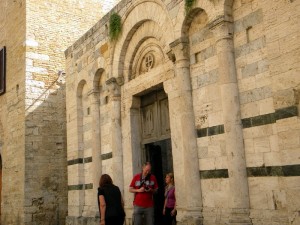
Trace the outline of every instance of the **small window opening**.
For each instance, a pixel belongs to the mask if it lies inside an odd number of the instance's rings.
[[[252,26],[250,26],[246,29],[246,33],[247,43],[251,42],[250,41],[250,35],[252,28]]]

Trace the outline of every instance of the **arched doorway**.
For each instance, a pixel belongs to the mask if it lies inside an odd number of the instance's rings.
[[[164,189],[165,185],[164,178],[166,173],[173,172],[173,161],[171,143],[168,98],[162,87],[157,89],[141,96],[141,111],[142,135],[142,145],[143,143],[142,161],[147,161],[151,162],[152,166],[152,173],[156,176],[158,183],[159,188],[157,192],[154,196],[155,206],[154,208],[155,212],[155,225],[162,225],[162,215],[164,200]]]

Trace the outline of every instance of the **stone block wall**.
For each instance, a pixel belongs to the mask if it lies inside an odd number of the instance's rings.
[[[65,219],[67,212],[67,169],[66,146],[65,81],[64,73],[65,65],[64,50],[72,43],[83,34],[103,16],[103,6],[100,2],[95,0],[85,1],[61,1],[53,0],[45,2],[31,0],[27,1],[26,16],[26,37],[29,43],[26,47],[26,133],[26,182],[26,207],[25,209],[26,221],[29,225],[33,222],[38,223],[48,221],[50,225],[55,221],[62,224]],[[90,140],[89,125],[89,119],[87,119],[85,125],[81,128],[87,131],[83,139]],[[84,98],[82,103],[85,104],[85,114],[88,107],[88,102]],[[83,150],[85,152],[89,150],[89,146],[86,144]],[[84,168],[85,171],[89,171],[89,168]]]
[[[0,0],[0,48],[6,45],[7,55],[6,93],[0,97],[1,104],[0,111],[2,175],[2,188],[1,219],[3,224],[63,224],[67,213],[67,176],[65,95],[65,79],[64,75],[65,63],[64,50],[72,43],[81,36],[102,17],[107,10],[99,0],[81,1],[38,1],[32,0],[24,1],[20,0],[14,1]],[[116,4],[112,1],[108,4]]]
[[[298,177],[293,177],[293,171],[299,167],[299,154],[300,142],[299,138],[300,126],[297,94],[299,90],[300,78],[297,74],[297,68],[299,71],[299,49],[296,43],[296,37],[299,32],[299,24],[297,20],[299,3],[290,1],[278,1],[270,3],[255,1],[235,1],[233,6],[234,26],[235,31],[234,36],[236,63],[239,86],[246,158],[249,181],[250,202],[252,211],[253,223],[262,224],[296,224],[297,210],[299,209],[298,198],[299,186],[295,187],[295,182],[300,181]]]
[[[111,162],[111,129],[109,101],[108,91],[106,85],[107,75],[106,71],[97,71],[91,72],[95,69],[100,68],[105,64],[107,65],[109,61],[107,53],[107,30],[104,25],[101,27],[97,24],[98,29],[91,29],[87,34],[95,32],[94,40],[101,40],[95,48],[91,38],[87,39],[88,44],[85,46],[80,45],[82,40],[78,40],[78,51],[74,52],[73,57],[67,59],[67,70],[69,75],[66,78],[67,86],[67,90],[77,90],[73,92],[71,91],[66,91],[67,113],[68,121],[67,125],[68,129],[67,135],[68,143],[68,183],[69,189],[68,193],[69,199],[67,224],[75,224],[80,223],[82,217],[85,223],[92,224],[98,221],[92,218],[99,217],[96,195],[101,172],[110,174],[112,173]],[[95,138],[98,139],[99,146],[96,146],[97,151],[99,152],[98,156],[94,154],[95,149]],[[97,164],[96,157],[106,159],[101,164]],[[101,111],[97,121],[95,121],[95,113]],[[76,74],[82,74],[78,77],[74,76]],[[96,122],[98,128],[93,127]],[[100,59],[96,60],[100,55]]]
[[[0,117],[1,135],[0,140],[1,144],[0,151],[2,162],[2,179],[1,202],[1,224],[20,224],[24,218],[23,210],[24,200],[24,192],[25,174],[24,170],[25,160],[24,156],[25,148],[25,61],[25,45],[26,19],[25,14],[26,6],[25,1],[20,0],[18,1],[0,0],[0,48],[6,45],[6,93],[0,96]]]

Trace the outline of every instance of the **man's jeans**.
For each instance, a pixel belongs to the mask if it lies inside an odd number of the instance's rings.
[[[154,220],[154,208],[152,207],[147,208],[136,206],[134,206],[133,219],[133,224],[136,225],[142,225],[144,224],[143,221],[145,221],[145,224],[146,225],[155,225],[153,224]]]

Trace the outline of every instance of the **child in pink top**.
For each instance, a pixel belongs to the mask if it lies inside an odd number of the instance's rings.
[[[172,221],[176,223],[176,202],[175,191],[174,180],[174,176],[172,173],[168,173],[166,176],[165,180],[166,184],[165,193],[165,198],[163,212],[163,217],[164,225],[172,225]]]

